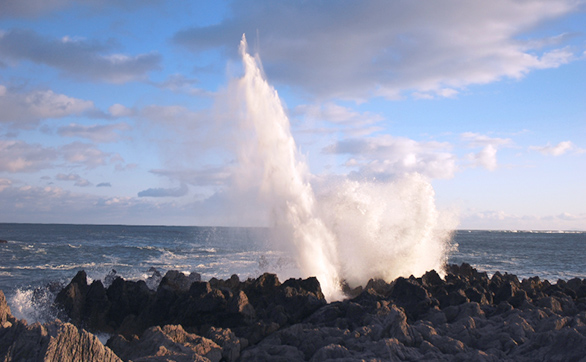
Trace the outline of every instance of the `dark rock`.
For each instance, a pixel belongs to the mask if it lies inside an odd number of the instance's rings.
[[[68,312],[78,316],[76,320],[103,331],[112,330],[119,334],[108,343],[123,359],[142,360],[204,360],[211,357],[193,350],[195,345],[212,352],[212,359],[276,361],[305,360],[469,360],[490,361],[513,360],[578,360],[583,357],[586,334],[586,282],[577,278],[552,284],[536,277],[520,281],[512,274],[496,272],[491,278],[466,264],[447,266],[444,280],[433,270],[420,277],[399,278],[390,283],[379,279],[370,280],[366,286],[353,289],[346,285],[344,292],[353,298],[327,304],[316,278],[290,279],[281,283],[275,274],[266,273],[257,278],[242,281],[235,274],[227,280],[214,279],[206,283],[178,272],[168,272],[154,293],[142,282],[128,282],[116,277],[107,289],[98,281],[89,286],[80,272],[61,293]],[[8,307],[0,300],[0,322],[9,327],[13,325]]]
[[[2,239],[0,239],[0,244],[6,243],[9,241]]]
[[[174,270],[170,270],[164,276],[159,284],[158,289],[165,289],[173,291],[179,291],[183,292],[188,291],[192,283],[197,281],[201,281],[201,276],[197,273],[192,273],[188,276],[181,272]]]
[[[78,272],[69,284],[57,294],[55,302],[66,314],[74,324],[81,324],[83,317],[83,313],[86,293],[88,292],[87,276],[84,270]]]
[[[427,290],[413,279],[407,279],[399,277],[392,284],[391,289],[387,296],[396,302],[396,304],[404,308],[407,315],[410,319],[415,320],[428,311],[434,304]]]
[[[240,352],[244,346],[240,339],[229,329],[225,329],[212,327],[206,332],[205,338],[206,337],[213,341],[217,344],[222,348],[222,358],[224,361],[231,362],[235,361],[240,357]]]

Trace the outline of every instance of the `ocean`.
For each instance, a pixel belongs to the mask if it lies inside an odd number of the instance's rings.
[[[14,315],[31,321],[44,320],[41,304],[49,302],[55,291],[71,280],[79,270],[85,270],[90,280],[104,280],[116,274],[126,279],[146,279],[153,275],[155,269],[162,274],[169,270],[200,273],[205,281],[213,277],[227,278],[236,273],[242,279],[257,276],[267,271],[277,273],[281,279],[300,276],[293,256],[275,249],[270,230],[261,228],[142,226],[102,225],[25,224],[0,223],[0,240],[8,241],[0,244],[0,289],[4,291]],[[479,270],[492,274],[497,271],[512,273],[521,279],[535,276],[555,282],[559,279],[586,278],[586,232],[538,231],[492,231],[458,230],[452,237],[452,250],[447,259],[448,263],[468,263]]]

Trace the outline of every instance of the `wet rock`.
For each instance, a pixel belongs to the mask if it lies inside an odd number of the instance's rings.
[[[55,302],[71,320],[75,324],[81,324],[83,317],[83,313],[86,294],[88,290],[87,276],[84,270],[78,272],[69,284],[57,294]]]

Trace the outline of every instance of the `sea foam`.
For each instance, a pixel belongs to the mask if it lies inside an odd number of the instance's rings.
[[[417,173],[403,174],[386,181],[371,180],[367,181],[347,180],[330,183],[327,188],[328,192],[317,195],[311,184],[312,174],[298,149],[290,128],[289,118],[276,90],[268,83],[263,73],[260,57],[248,54],[246,39],[243,35],[240,48],[245,73],[238,81],[235,97],[240,108],[233,117],[238,119],[242,137],[239,139],[238,152],[239,167],[236,172],[236,187],[251,189],[250,182],[257,187],[259,203],[264,207],[275,234],[274,238],[283,250],[290,250],[295,253],[298,266],[304,277],[316,276],[327,299],[331,301],[343,298],[341,287],[344,282],[352,287],[363,285],[371,278],[382,278],[389,282],[399,276],[420,275],[431,268],[440,272],[450,249],[451,230],[456,226],[454,219],[436,209],[434,191],[428,179]]]

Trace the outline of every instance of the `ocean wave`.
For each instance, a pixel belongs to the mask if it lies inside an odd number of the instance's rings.
[[[24,319],[30,324],[37,322],[44,323],[54,320],[57,316],[56,312],[53,308],[53,301],[55,296],[51,291],[46,288],[39,288],[35,289],[17,289],[15,293],[9,298],[12,314],[18,319]]]
[[[199,251],[204,251],[208,253],[217,253],[217,250],[216,249],[212,247],[207,247],[209,248],[200,248]]]

